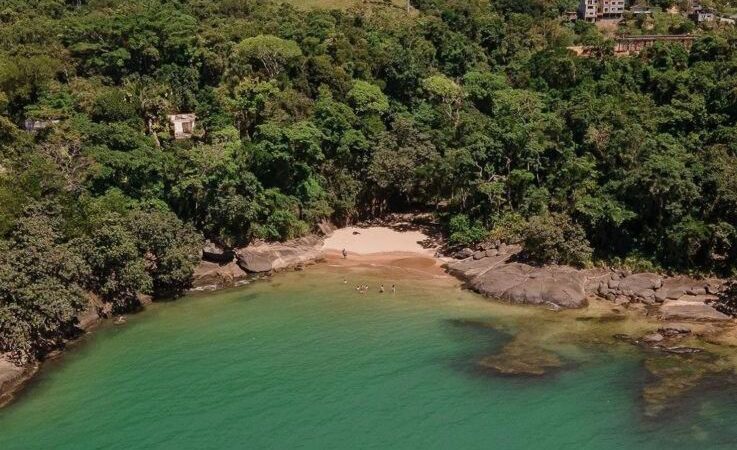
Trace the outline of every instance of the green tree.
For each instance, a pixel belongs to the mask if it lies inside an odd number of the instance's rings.
[[[566,264],[576,266],[583,266],[591,262],[592,250],[586,238],[583,228],[574,222],[566,215],[558,213],[552,213],[534,217],[529,220],[523,242],[524,251],[530,259],[542,263]]]
[[[247,64],[258,63],[264,71],[268,78],[274,78],[291,62],[299,58],[302,54],[301,50],[296,42],[289,40],[282,39],[272,35],[259,35],[254,37],[244,39],[234,47],[234,58],[236,63],[243,65]]]

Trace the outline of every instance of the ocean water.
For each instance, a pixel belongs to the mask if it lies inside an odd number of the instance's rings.
[[[524,449],[737,448],[737,395],[719,379],[704,380],[654,416],[649,414],[642,390],[653,382],[643,363],[645,356],[625,345],[602,344],[581,328],[582,321],[553,319],[550,312],[489,303],[449,282],[412,279],[389,280],[386,273],[319,267],[302,272],[285,274],[235,290],[196,296],[154,306],[150,311],[131,317],[126,325],[100,329],[58,360],[48,365],[16,403],[0,411],[0,449],[202,449],[206,448],[273,449],[361,449],[366,448],[433,449]],[[542,376],[500,374],[477,364],[483,357],[494,354],[519,337],[558,355],[563,363]],[[375,292],[377,284],[398,282],[397,294]],[[369,294],[358,294],[352,286],[359,281],[373,285]]]

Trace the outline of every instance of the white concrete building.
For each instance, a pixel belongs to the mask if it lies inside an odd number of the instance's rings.
[[[621,18],[625,10],[625,0],[580,0],[579,7],[579,17],[584,20],[594,22],[600,19],[616,19]]]
[[[196,114],[182,114],[170,115],[168,116],[172,129],[173,134],[175,139],[187,139],[192,137],[196,120]]]

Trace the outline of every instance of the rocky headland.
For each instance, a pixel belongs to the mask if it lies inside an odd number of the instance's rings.
[[[446,262],[447,271],[463,280],[467,287],[485,296],[518,304],[542,305],[553,309],[584,308],[593,297],[605,300],[618,307],[639,310],[648,315],[668,320],[731,321],[730,317],[714,309],[710,304],[715,300],[724,281],[717,279],[696,279],[683,276],[666,276],[654,273],[631,273],[626,271],[610,269],[581,269],[560,265],[535,266],[519,261],[520,247],[501,244],[488,245],[476,251],[466,249],[456,256],[460,258]]]

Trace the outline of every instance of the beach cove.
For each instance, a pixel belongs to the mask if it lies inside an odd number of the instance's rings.
[[[647,335],[663,325],[632,311],[614,315],[606,302],[592,302],[587,308],[555,312],[543,308],[491,302],[461,288],[461,282],[445,273],[432,251],[415,242],[398,252],[382,251],[398,245],[387,232],[381,237],[353,229],[326,240],[324,262],[236,288],[192,295],[178,301],[151,305],[146,312],[129,317],[124,327],[106,323],[60,359],[46,363],[35,380],[14,404],[0,411],[1,448],[128,448],[223,447],[239,442],[253,447],[356,448],[378,447],[485,448],[492,444],[507,448],[582,446],[589,448],[654,448],[733,447],[737,440],[737,427],[728,420],[737,410],[737,391],[733,385],[734,365],[727,347],[714,345],[700,353],[679,355],[656,351],[616,338]],[[397,285],[397,294],[379,292],[379,285]],[[364,249],[362,238],[386,247]],[[369,292],[359,295],[354,286],[367,283]]]

